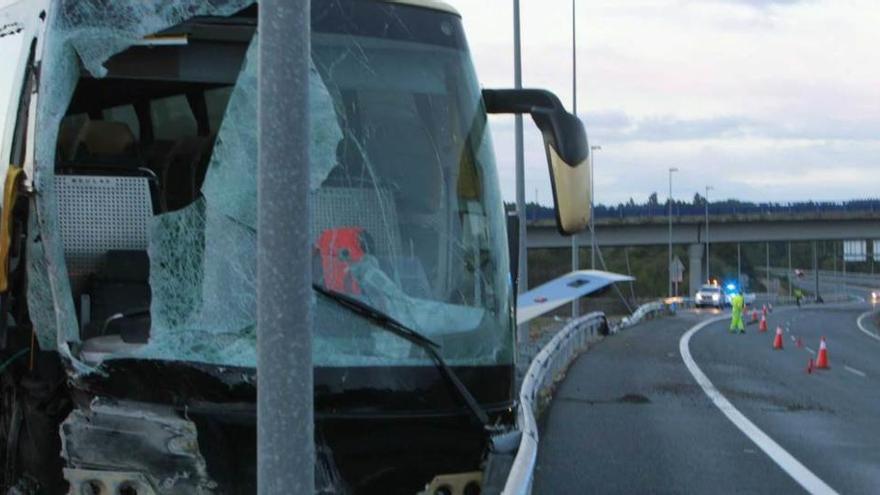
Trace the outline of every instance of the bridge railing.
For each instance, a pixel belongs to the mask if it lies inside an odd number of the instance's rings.
[[[506,495],[527,495],[531,493],[539,439],[536,418],[549,401],[555,384],[564,377],[565,372],[578,355],[604,335],[617,332],[634,325],[645,318],[650,318],[667,310],[667,305],[659,300],[642,305],[630,316],[625,318],[618,324],[611,327],[604,313],[594,312],[570,321],[540,350],[532,361],[526,373],[520,390],[517,421],[521,435],[519,447],[510,472],[502,493]]]
[[[709,216],[752,215],[789,215],[822,214],[871,213],[880,212],[880,199],[868,199],[836,203],[832,202],[766,203],[757,204],[737,203],[709,203]],[[666,217],[668,213],[668,205],[664,203],[649,204],[596,205],[593,211],[597,219]],[[680,217],[704,216],[706,207],[702,204],[692,204],[674,203],[672,207],[672,216]],[[531,203],[526,206],[528,221],[554,219],[553,208],[540,206]]]

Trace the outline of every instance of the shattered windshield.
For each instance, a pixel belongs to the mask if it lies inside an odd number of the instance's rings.
[[[314,284],[357,298],[439,343],[442,356],[452,365],[512,363],[513,336],[505,229],[486,117],[458,17],[421,8],[370,2],[315,2],[312,11],[313,34],[309,87],[311,120],[310,231]],[[256,274],[257,62],[256,37],[247,36],[236,50],[223,45],[227,53],[239,53],[197,81],[147,82],[128,60],[171,52],[172,48],[134,48],[108,61],[108,75],[81,79],[62,125],[56,162],[65,189],[60,197],[63,225],[65,204],[83,185],[95,182],[82,171],[103,174],[130,158],[133,172],[113,179],[135,189],[143,171],[143,200],[154,205],[137,236],[146,239],[141,256],[138,244],[102,247],[93,261],[81,250],[71,255],[72,240],[63,239],[75,304],[79,310],[83,354],[96,359],[131,357],[256,366]],[[325,298],[315,298],[314,361],[316,366],[407,365],[431,363],[422,350]],[[181,62],[200,48],[196,38],[173,53]],[[110,271],[115,265],[127,270],[124,281]],[[108,298],[103,282],[109,278],[116,292]],[[183,79],[187,66],[179,62],[175,67]],[[223,75],[230,66],[236,68],[226,80]],[[137,288],[141,272],[145,289]]]

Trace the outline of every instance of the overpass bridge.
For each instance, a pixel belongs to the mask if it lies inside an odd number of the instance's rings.
[[[880,212],[858,211],[860,212],[745,214],[710,215],[709,243],[793,242],[838,240],[876,240],[875,252],[880,251]],[[600,218],[595,221],[596,243],[599,247],[665,245],[669,242],[668,217]],[[706,230],[705,217],[697,216],[673,217],[672,243],[688,245],[690,287],[698,286],[704,278],[703,269],[704,244],[706,240]],[[570,248],[571,239],[558,234],[554,220],[537,220],[527,224],[527,248]],[[578,236],[580,246],[590,246],[590,233],[586,232]]]

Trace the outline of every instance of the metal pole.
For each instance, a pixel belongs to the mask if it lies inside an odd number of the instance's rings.
[[[602,146],[596,145],[590,147],[590,200],[591,213],[589,225],[591,248],[591,269],[596,270],[596,254],[597,246],[595,232],[594,213],[594,207],[595,191],[594,187],[595,161],[596,151],[602,150]]]
[[[524,161],[523,138],[523,120],[521,114],[515,114],[515,163],[517,211],[519,219],[518,252],[518,293],[527,292],[528,283],[526,214],[525,209]],[[514,86],[518,89],[522,88],[521,34],[520,23],[520,11],[519,0],[513,0],[514,60]],[[528,340],[528,325],[519,325],[518,330],[518,341],[524,342]]]
[[[668,277],[669,281],[668,286],[669,297],[673,297],[672,266],[672,201],[673,203],[672,194],[672,174],[679,169],[675,167],[668,168],[669,174],[669,190],[668,201],[669,205],[668,210]]]
[[[789,241],[787,245],[788,257],[788,278],[789,298],[791,298],[793,293],[792,282],[793,281],[792,276],[792,260],[791,241]]]
[[[576,46],[576,13],[575,0],[572,0],[571,6],[572,10],[572,112],[576,117],[577,113],[577,69]],[[576,272],[579,268],[579,248],[578,235],[576,234],[571,236],[571,270]],[[579,314],[579,299],[572,300],[571,311],[572,318],[576,318]],[[591,211],[591,217],[596,213]]]
[[[707,283],[711,278],[710,273],[709,250],[709,199],[708,195],[710,190],[713,189],[712,186],[706,186],[705,189],[706,193],[705,200],[705,213],[706,235],[705,243],[706,247],[706,277]]]
[[[311,311],[312,292],[308,230],[309,156],[308,81],[310,48],[310,0],[262,0],[259,13],[259,60],[270,63],[259,63],[257,207],[257,369],[257,487],[260,494],[314,493],[314,431]]]

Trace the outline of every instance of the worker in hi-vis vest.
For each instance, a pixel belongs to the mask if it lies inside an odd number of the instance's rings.
[[[731,296],[731,321],[729,330],[732,334],[736,332],[745,333],[743,318],[744,306],[745,306],[744,297],[741,289]]]

